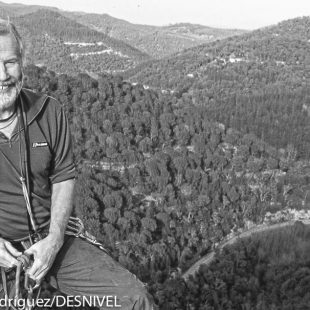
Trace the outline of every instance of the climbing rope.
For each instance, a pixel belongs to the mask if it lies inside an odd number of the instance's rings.
[[[27,292],[23,309],[26,310],[32,310],[35,305],[36,301],[40,294],[41,288],[40,283],[32,281],[26,271],[32,264],[31,256],[24,253],[21,256],[17,257],[17,262],[15,270],[15,284],[14,305],[11,303],[7,304],[6,309],[12,308],[14,310],[19,310],[19,308],[15,306],[19,304],[18,300],[23,298],[21,291],[24,290]],[[2,283],[5,296],[5,300],[9,301],[9,296],[7,282],[7,275],[5,270],[2,266],[1,271]],[[24,273],[24,277],[23,288],[22,285],[22,281],[21,281],[23,272]],[[35,299],[34,296],[34,290],[38,290]]]

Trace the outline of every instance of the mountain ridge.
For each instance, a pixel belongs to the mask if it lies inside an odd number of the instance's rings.
[[[2,1],[0,1],[0,9],[4,10],[11,16],[19,16],[24,15],[35,12],[41,9],[46,9],[54,11],[61,11],[56,7],[49,6],[33,5],[28,5],[20,3],[6,3]],[[1,12],[0,10],[0,15],[2,15]],[[1,16],[4,17],[8,17],[6,16]]]
[[[156,58],[163,57],[185,48],[192,46],[194,46],[233,35],[237,35],[246,32],[245,30],[215,28],[198,24],[180,23],[164,26],[141,25],[128,22],[121,19],[115,18],[107,14],[84,13],[80,14],[77,12],[65,12],[64,15],[78,21],[83,24],[116,38],[120,38],[125,41]],[[165,46],[162,48],[159,46]]]
[[[172,25],[162,26],[157,26],[136,24],[117,18],[113,17],[108,14],[101,14],[62,10],[55,7],[50,7],[37,5],[9,4],[0,1],[0,14],[4,19],[8,16],[15,17],[27,14],[35,13],[40,10],[50,10],[60,14],[94,30],[104,33],[112,38],[120,40],[155,58],[160,58],[189,47],[194,46],[233,35],[237,35],[245,32],[244,30],[232,29],[223,29],[210,27],[196,24],[184,23],[180,23]]]
[[[89,28],[70,19],[55,11],[42,9],[27,14],[11,17],[16,24],[27,44],[26,55],[30,63],[34,63],[44,65],[57,72],[76,74],[82,71],[95,71],[95,69],[102,72],[127,69],[151,58],[146,54],[124,42],[110,37],[102,33]]]

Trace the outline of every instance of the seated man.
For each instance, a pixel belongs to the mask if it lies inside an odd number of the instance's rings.
[[[121,266],[106,253],[81,239],[64,235],[69,217],[72,211],[72,200],[75,174],[68,123],[61,106],[56,100],[45,95],[40,95],[22,88],[24,50],[21,38],[13,24],[6,21],[0,21],[0,267],[5,268],[12,267],[18,264],[18,258],[23,252],[21,245],[29,241],[35,241],[24,253],[33,256],[33,265],[26,271],[30,278],[39,282],[49,273],[52,285],[67,295],[78,296],[115,296],[114,308],[104,303],[101,308],[134,309],[153,309],[153,305],[143,284],[132,274]],[[4,293],[10,294],[13,283],[2,278],[0,285],[0,298],[4,298]]]

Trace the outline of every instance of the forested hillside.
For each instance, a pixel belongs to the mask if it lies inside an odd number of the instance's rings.
[[[157,88],[164,92],[173,92],[177,98],[180,105],[190,102],[207,110],[209,120],[216,120],[228,126],[239,130],[244,133],[252,133],[261,138],[268,143],[278,148],[285,148],[289,143],[295,147],[299,158],[309,158],[310,152],[309,124],[310,106],[310,58],[309,54],[310,36],[309,30],[310,18],[306,17],[283,22],[275,26],[262,29],[243,35],[196,47],[177,54],[173,57],[147,63],[127,73],[126,77],[132,82],[139,82],[149,87]]]
[[[246,31],[233,29],[223,29],[213,28],[201,25],[196,25],[187,23],[183,23],[160,27],[156,26],[143,25],[133,24],[123,20],[117,19],[106,14],[91,14],[79,12],[63,12],[64,15],[75,20],[80,23],[85,25],[93,29],[97,30],[117,39],[122,40],[155,58],[159,58],[170,55],[190,47],[209,42],[244,33]]]
[[[125,43],[119,40],[114,39],[102,33],[89,28],[61,15],[57,12],[42,9],[35,12],[11,18],[20,31],[26,43],[27,58],[28,62],[46,66],[50,69],[60,73],[68,73],[75,75],[81,72],[119,72],[134,67],[139,63],[149,59],[148,55]]]
[[[32,63],[47,65],[51,69],[61,73],[67,73],[74,74],[78,72],[92,71],[98,73],[105,71],[115,73],[131,68],[151,57],[158,58],[204,43],[243,33],[246,31],[233,29],[220,29],[185,23],[159,27],[155,26],[133,24],[110,16],[106,14],[94,14],[79,12],[72,12],[60,10],[54,7],[35,5],[25,5],[16,3],[8,4],[0,1],[0,17],[6,19],[9,15],[21,27],[25,27],[24,31],[28,34],[27,39],[30,43],[31,48],[29,55]],[[56,66],[52,64],[61,56],[65,64]],[[49,53],[54,50],[53,61],[47,61],[45,55]],[[82,45],[66,46],[62,44],[69,41],[76,43],[85,43]],[[45,34],[52,38],[52,42],[46,42]],[[98,44],[91,45],[89,44],[103,42],[104,44],[98,46]]]
[[[310,207],[309,182],[309,161],[296,161],[295,149],[290,147],[281,152],[250,134],[244,135],[217,122],[210,122],[207,108],[187,100],[180,104],[179,98],[145,89],[140,85],[134,86],[118,77],[101,75],[96,81],[83,73],[74,78],[66,75],[57,75],[43,68],[29,66],[26,70],[25,85],[37,91],[44,91],[59,99],[68,113],[71,125],[79,174],[76,188],[75,211],[85,222],[89,230],[104,242],[118,260],[148,284],[149,289],[162,309],[186,309],[192,302],[182,305],[170,303],[175,296],[170,293],[171,283],[186,287],[190,285],[175,279],[194,262],[217,245],[226,236],[251,224],[262,223],[267,212],[292,209],[306,209]],[[181,289],[178,294],[185,294]]]
[[[309,308],[310,300],[309,296],[310,282],[309,256],[310,252],[309,244],[310,228],[299,222],[290,227],[272,232],[256,234],[244,240],[240,240],[237,244],[225,247],[223,251],[216,253],[214,261],[209,265],[202,265],[198,273],[189,279],[186,283],[180,279],[170,279],[168,288],[165,293],[166,302],[161,309],[221,309],[226,310],[231,309],[292,310],[301,309],[305,310]],[[191,306],[187,308],[183,305]]]
[[[161,310],[226,309],[246,310],[305,309],[309,302],[308,285],[309,270],[308,247],[309,229],[297,224],[282,234],[270,234],[244,241],[222,251],[217,250],[229,239],[259,224],[310,218],[310,89],[310,57],[308,52],[310,41],[310,17],[295,19],[249,33],[216,41],[180,51],[184,48],[234,33],[212,29],[200,25],[180,24],[161,27],[135,25],[103,15],[62,12],[54,8],[42,9],[38,6],[6,5],[0,2],[0,12],[4,17],[8,12],[26,39],[28,62],[40,65],[28,65],[25,70],[25,87],[47,93],[59,100],[67,112],[74,141],[74,154],[78,171],[74,205],[76,215],[82,219],[90,232],[103,242],[117,260],[146,283]],[[181,276],[190,266],[214,250],[218,251],[212,264],[201,267],[198,273],[186,280]],[[150,58],[164,55],[166,51],[178,51],[174,56],[155,61]],[[121,38],[125,43],[114,38]]]
[[[8,16],[13,17],[25,15],[27,14],[36,12],[41,9],[46,9],[54,11],[58,11],[60,10],[54,7],[37,5],[27,5],[19,3],[7,3],[0,1],[0,17],[6,19]]]

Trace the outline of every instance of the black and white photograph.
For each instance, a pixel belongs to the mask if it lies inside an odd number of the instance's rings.
[[[9,310],[84,310],[99,309],[146,310],[310,310],[310,0],[244,0],[83,0],[4,0],[0,4],[0,309]]]

